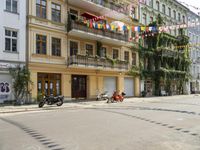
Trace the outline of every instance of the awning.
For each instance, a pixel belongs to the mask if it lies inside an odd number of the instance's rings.
[[[105,20],[105,16],[97,16],[88,12],[86,12],[81,15],[82,16],[84,17],[88,20],[93,19],[94,21]]]

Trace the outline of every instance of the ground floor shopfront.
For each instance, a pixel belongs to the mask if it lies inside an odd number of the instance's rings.
[[[31,79],[33,83],[32,88],[32,98],[36,98],[39,93],[45,94],[50,95],[50,94],[57,95],[64,95],[66,99],[77,99],[84,98],[90,99],[95,98],[98,92],[102,92],[107,91],[110,96],[116,90],[124,91],[127,95],[132,97],[135,96],[139,96],[139,77],[133,77],[127,76],[125,72],[114,71],[110,70],[104,71],[106,70],[101,70],[81,68],[68,68],[67,66],[61,65],[34,64],[30,64],[29,67],[31,74]]]
[[[9,68],[14,68],[19,65],[21,66],[21,67],[25,65],[25,63],[21,62],[1,62],[0,60],[0,103],[9,103],[14,100],[13,88],[13,84],[14,80],[13,79],[9,72]]]
[[[12,78],[9,73],[7,69],[0,69],[0,103],[4,103],[5,101],[9,101],[14,100],[14,98],[12,92]]]
[[[171,80],[168,82],[165,80],[161,80],[159,84],[159,94],[160,96],[164,96],[169,95],[167,96],[174,95],[178,95],[184,93],[184,94],[188,94],[188,88],[187,83],[183,83],[183,88],[180,89],[179,85],[180,83],[175,80]],[[145,95],[145,96],[150,97],[155,95],[155,84],[154,80],[152,80],[149,78],[145,80],[141,80],[141,90],[142,94],[144,91]]]

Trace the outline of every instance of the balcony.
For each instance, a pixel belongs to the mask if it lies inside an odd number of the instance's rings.
[[[92,28],[87,27],[86,25],[77,21],[72,21],[71,19],[68,24],[68,29],[69,35],[71,35],[77,37],[81,37],[85,39],[100,41],[104,43],[119,45],[125,45],[129,44],[128,39],[128,33],[123,34],[114,32],[107,30],[98,29]]]
[[[100,58],[90,57],[82,55],[73,55],[75,56],[70,56],[68,59],[68,66],[70,67],[74,66],[72,67],[81,67],[95,69],[108,69],[120,71],[128,71],[129,67],[129,64],[127,62],[119,60],[116,62],[115,63],[110,60],[109,60],[105,58]]]
[[[158,48],[160,55],[162,55],[164,57],[176,57],[180,56],[183,57],[184,53],[180,51],[169,49],[164,47],[160,47]]]
[[[128,8],[129,4],[123,4],[125,5],[119,4],[118,4],[115,2],[107,2],[104,0],[68,0],[68,3],[76,7],[83,8],[87,8],[87,11],[98,13],[100,15],[101,15],[113,18],[120,20],[123,19],[128,21],[130,20],[129,15],[129,10]]]

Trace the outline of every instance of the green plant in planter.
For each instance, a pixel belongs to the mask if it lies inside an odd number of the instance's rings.
[[[111,62],[113,66],[117,63],[117,60],[115,59],[110,58],[112,57],[106,56],[106,59]]]
[[[140,68],[137,66],[132,66],[131,70],[129,71],[128,75],[135,76],[141,75],[140,74]]]

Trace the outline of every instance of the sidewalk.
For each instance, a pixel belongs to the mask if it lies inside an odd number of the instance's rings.
[[[42,108],[38,108],[38,105],[35,104],[33,105],[12,106],[0,106],[0,114],[11,113],[20,112],[33,111],[50,110],[62,109],[69,108],[90,108],[96,106],[104,106],[109,105],[111,104],[107,104],[106,101],[87,101],[85,102],[69,102],[65,103],[60,107],[55,106],[57,105],[46,105]],[[200,96],[200,94],[195,94],[193,95],[185,95],[171,96],[153,97],[149,97],[131,98],[126,98],[124,102],[124,103],[128,103],[132,102],[136,103],[145,102],[154,102],[166,100],[180,99],[191,98]]]

